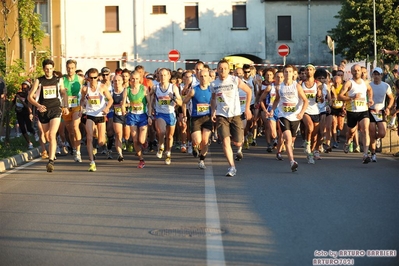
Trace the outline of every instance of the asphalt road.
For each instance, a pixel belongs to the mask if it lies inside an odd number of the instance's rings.
[[[323,155],[323,159],[312,165],[307,165],[302,149],[297,146],[295,154],[299,167],[297,172],[291,173],[288,160],[277,161],[274,154],[267,154],[263,140],[258,140],[260,145],[244,152],[244,159],[237,163],[237,177],[224,177],[227,170],[227,164],[219,144],[211,144],[211,153],[206,160],[207,170],[197,169],[197,159],[176,150],[172,151],[172,164],[168,166],[153,153],[146,154],[146,168],[137,170],[137,158],[131,153],[125,153],[125,161],[107,160],[104,155],[97,155],[97,172],[88,172],[88,157],[83,153],[83,163],[74,163],[70,155],[57,158],[54,173],[47,173],[45,169],[46,161],[38,159],[17,169],[0,175],[0,265],[287,265],[311,265],[318,262],[327,262],[316,259],[330,259],[335,255],[331,251],[341,251],[341,258],[347,258],[346,265],[399,265],[397,252],[399,248],[399,196],[398,159],[380,155],[377,163],[362,164],[361,154],[344,154],[341,149]],[[383,250],[388,257],[371,257],[373,250]],[[355,253],[342,253],[348,250],[359,251]]]

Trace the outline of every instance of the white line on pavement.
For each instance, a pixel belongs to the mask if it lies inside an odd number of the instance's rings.
[[[37,158],[28,163],[27,163],[15,168],[15,169],[8,171],[2,174],[0,174],[0,179],[9,175],[17,171],[25,168],[43,159],[40,157],[38,158]]]
[[[208,157],[206,161],[207,168],[205,170],[205,188],[206,222],[206,227],[209,228],[216,229],[221,232],[219,214],[215,186],[214,178],[213,174],[212,161],[210,157],[210,153],[208,153]],[[214,234],[206,233],[207,264],[209,266],[225,266],[225,261],[223,244],[222,237],[221,233]]]

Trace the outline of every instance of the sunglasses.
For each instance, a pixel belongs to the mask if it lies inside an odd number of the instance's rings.
[[[252,71],[244,71],[244,73],[250,73]]]
[[[89,79],[93,79],[91,80],[96,79],[99,77],[97,76],[93,77],[89,77]]]
[[[108,76],[109,74],[110,73],[106,74],[101,74],[104,76]]]

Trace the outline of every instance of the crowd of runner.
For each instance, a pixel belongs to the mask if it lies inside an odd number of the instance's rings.
[[[180,151],[198,158],[198,168],[205,169],[208,147],[212,142],[221,144],[228,163],[227,176],[236,176],[235,162],[244,159],[243,151],[257,145],[257,138],[264,137],[266,142],[265,152],[276,153],[276,160],[284,160],[283,152],[286,151],[290,169],[297,172],[298,167],[293,151],[296,137],[301,136],[303,142],[302,146],[310,165],[322,159],[322,154],[337,148],[345,122],[347,126],[343,152],[362,152],[362,163],[377,162],[376,143],[385,136],[387,129],[387,117],[396,113],[394,96],[390,85],[382,80],[383,70],[378,67],[372,70],[370,80],[366,68],[356,64],[351,67],[352,78],[345,82],[343,70],[326,71],[310,64],[300,68],[290,65],[279,68],[258,68],[246,64],[232,71],[228,62],[222,59],[214,70],[199,60],[193,69],[172,71],[162,67],[152,73],[146,72],[143,66],[136,66],[133,72],[127,69],[91,68],[85,72],[77,69],[77,62],[71,59],[66,62],[66,74],[54,72],[54,62],[48,58],[42,62],[44,75],[32,83],[24,82],[14,100],[20,130],[31,149],[32,145],[28,132],[40,142],[42,159],[48,159],[46,171],[53,172],[56,155],[62,152],[72,154],[75,162],[82,162],[81,145],[85,144],[90,164],[88,171],[96,171],[96,154],[98,149],[110,159],[124,160],[124,152],[135,152],[138,158],[138,168],[145,168],[144,151],[152,152],[168,166],[172,161],[172,147],[178,147]],[[38,132],[31,125],[36,116]]]

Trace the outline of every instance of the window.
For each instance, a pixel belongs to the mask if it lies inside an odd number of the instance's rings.
[[[114,72],[117,68],[120,68],[120,61],[106,61],[106,67],[107,67],[112,71],[110,72]]]
[[[166,6],[164,5],[156,5],[152,6],[152,14],[166,14]]]
[[[233,28],[247,28],[246,19],[246,7],[245,2],[243,3],[239,3],[233,4],[232,9],[233,24]]]
[[[291,35],[291,16],[278,16],[278,40],[292,40]]]
[[[185,69],[190,70],[194,70],[196,63],[185,63]],[[193,62],[197,62],[201,60],[197,59],[187,59],[184,61]]]
[[[50,32],[49,25],[49,16],[48,5],[48,1],[46,0],[39,0],[35,2],[35,12],[41,15],[42,26],[42,30],[46,33],[48,33]]]
[[[106,6],[105,9],[105,32],[118,32],[119,30],[119,7],[117,6]]]
[[[198,5],[197,3],[189,5],[188,3],[185,7],[185,28],[188,29],[197,29],[199,28],[198,13]]]

